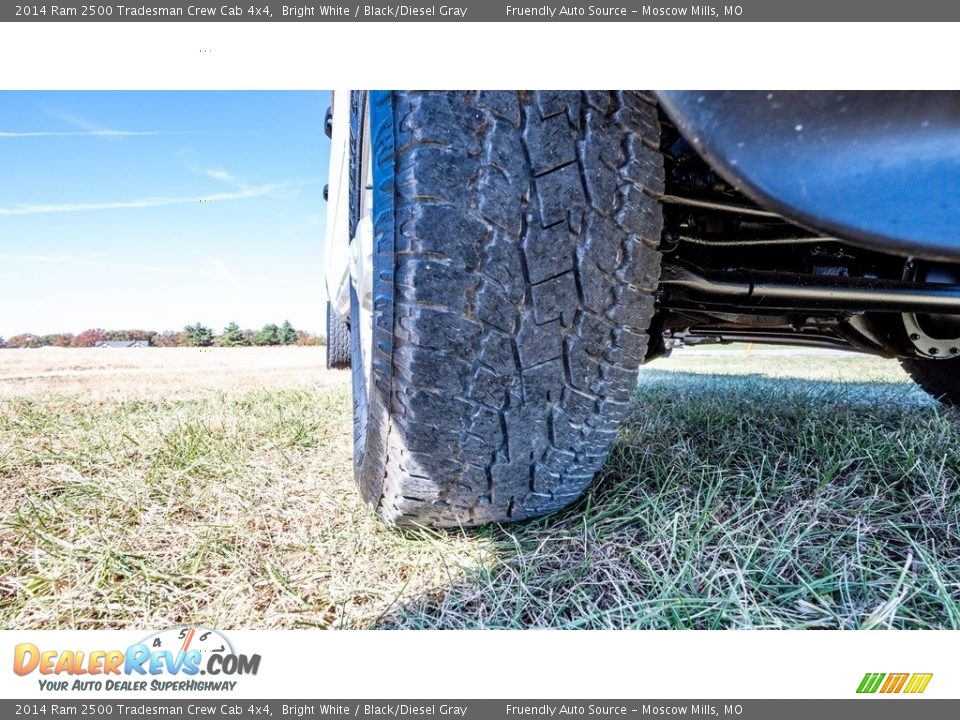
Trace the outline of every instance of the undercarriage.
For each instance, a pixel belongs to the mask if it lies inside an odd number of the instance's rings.
[[[865,352],[888,357],[946,359],[960,355],[960,267],[933,260],[878,252],[813,231],[754,203],[709,167],[666,116],[661,114],[661,147],[665,163],[665,188],[662,197],[664,228],[660,247],[664,259],[653,330],[660,330],[662,342],[651,342],[648,360],[681,345],[741,341],[814,346]]]

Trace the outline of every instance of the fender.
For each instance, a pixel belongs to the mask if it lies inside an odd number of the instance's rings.
[[[349,317],[350,243],[353,233],[350,224],[350,190],[349,186],[350,168],[350,92],[345,89],[332,92],[332,126],[330,156],[329,161],[326,229],[323,249],[324,265],[324,278],[326,294],[336,312],[347,322]]]
[[[851,92],[665,91],[655,93],[664,111],[685,138],[718,173],[756,203],[812,230],[880,251],[946,261],[960,261],[960,92],[872,91]]]

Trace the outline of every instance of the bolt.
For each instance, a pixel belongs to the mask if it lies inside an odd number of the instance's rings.
[[[957,355],[960,350],[956,347],[951,347],[948,352],[952,355]]]
[[[931,347],[928,351],[930,355],[937,355],[939,351],[937,347]]]
[[[909,337],[911,341],[918,341],[920,338],[919,334],[915,333],[910,333]]]

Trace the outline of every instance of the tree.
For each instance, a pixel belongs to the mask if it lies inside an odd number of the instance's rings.
[[[230,322],[224,329],[219,337],[218,341],[221,346],[228,347],[236,346],[244,344],[244,335],[236,322]]]
[[[7,347],[7,343],[4,338],[0,335],[0,349],[5,348]]]
[[[39,346],[41,339],[37,336],[30,333],[23,333],[10,337],[7,342],[9,348],[34,348]]]
[[[194,325],[185,326],[184,331],[187,346],[197,346],[204,347],[212,345],[214,333],[212,329],[203,325],[199,321]]]
[[[72,346],[74,341],[74,336],[70,333],[56,333],[45,338],[45,344],[48,344],[57,347],[67,348]]]
[[[280,330],[280,338],[281,344],[286,345],[296,344],[299,338],[297,332],[288,320],[285,320]]]
[[[275,324],[268,324],[255,334],[254,339],[255,344],[261,346],[272,346],[281,344],[281,332],[279,327]]]
[[[315,346],[323,344],[323,338],[320,336],[302,330],[298,332],[298,339],[297,344],[301,346]]]
[[[93,347],[97,343],[106,339],[106,332],[102,329],[96,328],[86,330],[75,336],[73,342],[73,347]]]
[[[150,341],[157,333],[153,331],[147,331],[139,329],[126,329],[122,330],[106,330],[104,339],[110,341]]]
[[[171,331],[165,331],[155,334],[151,339],[151,344],[157,347],[181,347],[187,344],[184,333]]]

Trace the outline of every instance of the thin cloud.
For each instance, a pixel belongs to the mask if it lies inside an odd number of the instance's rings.
[[[62,131],[50,130],[0,131],[0,138],[28,138],[51,137],[133,137],[179,135],[186,135],[197,134],[191,131],[161,130],[131,130],[117,129],[101,125],[86,118],[70,114],[53,112],[48,115],[78,129]]]
[[[221,168],[202,167],[191,165],[187,169],[197,174],[217,181],[235,189],[241,191],[248,191],[253,187],[228,170]]]
[[[206,258],[210,265],[209,269],[190,267],[168,266],[94,259],[67,253],[50,253],[48,254],[0,254],[0,261],[54,264],[64,264],[72,266],[82,266],[108,270],[152,274],[157,274],[214,279],[224,281],[237,281],[267,283],[277,283],[287,285],[316,285],[318,280],[309,278],[284,278],[250,274],[234,273],[222,258],[216,257]]]
[[[0,217],[35,215],[78,212],[87,212],[108,210],[150,208],[177,205],[195,204],[201,202],[221,202],[242,200],[271,195],[302,188],[317,183],[317,178],[300,180],[291,180],[244,188],[236,191],[188,197],[149,197],[125,201],[114,201],[94,203],[77,203],[41,204],[8,208],[0,208]]]
[[[50,137],[129,137],[152,136],[187,135],[196,134],[191,131],[140,131],[109,129],[98,129],[96,130],[74,131],[0,131],[0,138],[27,138]]]
[[[25,262],[55,264],[62,264],[117,270],[199,277],[216,277],[220,275],[216,268],[209,270],[193,268],[170,267],[157,265],[98,260],[66,253],[52,253],[48,254],[0,254],[0,260],[11,262]]]
[[[209,177],[228,184],[237,185],[237,180],[232,174],[225,170],[219,169],[204,169],[201,173]]]
[[[58,119],[83,131],[96,131],[105,129],[104,126],[94,122],[87,118],[69,113],[57,112],[50,112],[49,115],[54,118]]]

